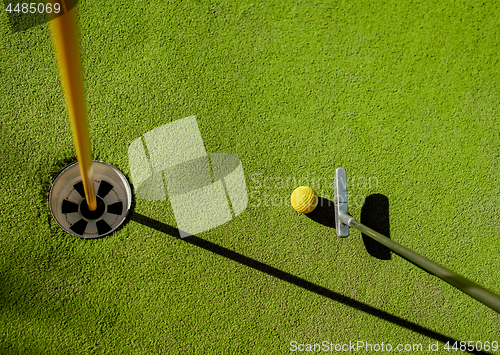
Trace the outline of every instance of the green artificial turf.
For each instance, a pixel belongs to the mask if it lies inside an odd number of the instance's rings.
[[[13,32],[5,11],[0,17],[0,182],[0,354],[280,354],[292,352],[290,342],[343,344],[360,341],[376,344],[439,344],[440,354],[447,340],[500,342],[500,315],[396,255],[385,261],[370,255],[359,232],[352,230],[349,239],[336,238],[334,229],[294,211],[287,202],[295,186],[289,181],[311,185],[321,197],[333,199],[334,168],[345,167],[349,178],[350,213],[359,220],[365,198],[378,194],[388,201],[390,238],[500,294],[500,90],[500,13],[495,3],[476,1],[318,1],[215,1],[81,1],[76,5],[93,157],[116,165],[131,179],[127,153],[131,141],[160,125],[195,114],[207,151],[237,154],[243,164],[249,196],[248,208],[232,221],[187,240],[179,240],[169,202],[136,199],[132,218],[120,231],[100,240],[81,240],[64,233],[51,218],[46,195],[52,179],[75,155],[47,23]]]

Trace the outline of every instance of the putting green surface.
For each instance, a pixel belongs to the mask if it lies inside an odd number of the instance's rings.
[[[500,14],[497,5],[477,1],[297,2],[289,3],[275,0],[262,3],[187,1],[178,2],[82,1],[76,6],[93,157],[116,165],[131,179],[127,153],[130,142],[154,128],[195,114],[207,152],[233,153],[242,160],[249,197],[248,208],[231,222],[181,241],[169,201],[136,200],[131,218],[121,230],[101,240],[82,240],[65,234],[51,218],[46,195],[53,176],[76,158],[47,23],[13,33],[5,11],[0,17],[0,180],[0,354],[158,354],[278,354],[300,352],[297,344],[391,344],[394,353],[398,344],[422,344],[422,354],[433,344],[444,355],[446,342],[490,342],[500,343],[500,315],[444,282],[394,254],[389,259],[373,256],[359,232],[352,230],[349,238],[338,239],[329,223],[297,213],[289,205],[290,194],[299,184],[312,186],[321,198],[332,199],[335,167],[347,169],[350,213],[363,223],[363,215],[385,216],[380,210],[364,211],[364,199],[373,198],[389,206],[383,222],[391,239],[500,294],[500,71]],[[363,345],[358,353],[372,353]]]

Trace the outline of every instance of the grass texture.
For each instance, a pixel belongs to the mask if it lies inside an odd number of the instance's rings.
[[[334,168],[345,167],[349,178],[350,214],[359,219],[365,198],[379,194],[388,200],[390,238],[500,294],[500,121],[498,117],[500,82],[500,13],[495,3],[475,1],[253,1],[82,1],[76,6],[93,157],[116,165],[130,178],[127,150],[132,140],[163,124],[195,114],[208,152],[236,153],[243,163],[249,195],[248,209],[232,221],[187,240],[179,240],[169,202],[136,200],[132,219],[117,233],[99,240],[81,240],[65,234],[51,218],[46,195],[52,179],[75,155],[47,23],[14,33],[4,12],[0,17],[0,180],[0,354],[282,354],[292,352],[290,342],[343,344],[360,341],[376,344],[438,344],[441,352],[447,341],[500,341],[500,315],[394,254],[388,261],[370,255],[359,232],[352,230],[350,238],[338,239],[333,228],[293,211],[288,202],[296,183],[312,186],[322,198],[333,199]]]

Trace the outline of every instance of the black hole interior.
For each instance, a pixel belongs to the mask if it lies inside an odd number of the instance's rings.
[[[88,205],[86,199],[83,200],[80,206],[80,211],[81,213],[86,219],[93,220],[100,218],[104,213],[106,208],[104,201],[98,196],[96,196],[97,206],[96,210],[92,211],[89,210]]]

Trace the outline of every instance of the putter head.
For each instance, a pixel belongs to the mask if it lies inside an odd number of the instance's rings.
[[[335,213],[336,233],[338,237],[349,237],[349,226],[341,222],[340,213],[348,215],[347,185],[346,170],[343,168],[337,168],[335,172],[334,189],[334,207]]]

